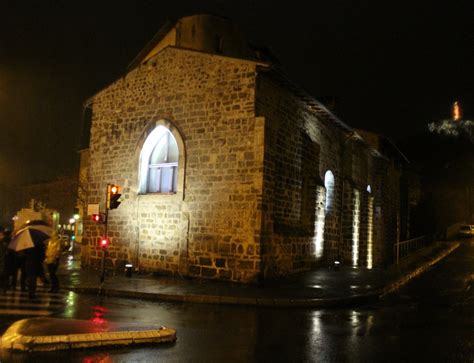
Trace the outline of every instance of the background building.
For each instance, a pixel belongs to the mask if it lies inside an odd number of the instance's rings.
[[[59,224],[68,224],[73,215],[77,197],[78,184],[77,175],[59,177],[53,180],[22,185],[6,186],[0,186],[0,207],[1,225],[6,226],[12,224],[12,219],[18,211],[24,208],[40,209],[45,208],[57,211],[59,214]]]

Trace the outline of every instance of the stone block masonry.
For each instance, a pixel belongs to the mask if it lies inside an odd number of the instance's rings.
[[[260,268],[260,243],[263,155],[263,120],[256,118],[254,110],[256,63],[169,47],[102,91],[93,98],[93,119],[91,133],[89,184],[89,203],[105,203],[105,185],[110,182],[124,186],[124,201],[118,209],[109,213],[111,246],[107,257],[117,269],[127,261],[133,262],[143,270],[149,270],[239,281],[251,281],[257,278]],[[180,186],[176,194],[140,194],[138,185],[140,150],[147,133],[158,124],[174,129],[183,146],[179,170]],[[89,263],[97,266],[100,261],[95,239],[101,235],[100,227],[86,222],[85,242],[91,247]]]
[[[262,267],[265,278],[276,278],[298,271],[310,269],[314,265],[331,264],[336,260],[353,267],[372,267],[385,261],[393,240],[390,236],[393,230],[384,224],[397,213],[392,201],[400,197],[396,185],[399,177],[387,161],[372,150],[358,135],[338,126],[336,120],[327,118],[328,110],[312,110],[308,107],[307,96],[302,96],[284,84],[274,72],[263,69],[259,74],[256,105],[257,115],[265,117],[265,162],[264,172],[262,246],[264,253],[262,257]],[[392,179],[380,174],[380,168],[393,174]],[[374,202],[379,213],[373,217]],[[385,193],[389,190],[384,184],[390,185],[390,197]]]
[[[380,137],[366,132],[364,138],[339,120],[321,104],[288,81],[278,69],[265,63],[200,51],[159,43],[156,52],[145,57],[135,68],[92,98],[92,120],[88,174],[88,203],[99,203],[104,211],[106,184],[111,183],[122,185],[124,199],[120,207],[109,212],[109,235],[112,243],[107,253],[106,267],[120,269],[129,261],[141,270],[246,283],[276,278],[338,260],[355,268],[369,268],[390,262],[394,242],[400,238],[400,229],[409,225],[408,216],[400,215],[400,182],[403,167],[393,161],[400,156],[389,143],[383,144],[391,153],[388,157],[378,150]],[[162,130],[174,142],[172,176],[167,180],[173,185],[172,192],[147,192],[151,180],[146,175],[164,170],[162,162],[143,157],[156,130]],[[103,232],[101,226],[85,222],[83,263],[98,266],[102,255],[96,241]],[[378,140],[373,149],[366,140]],[[224,45],[215,52],[225,52]],[[215,39],[215,34],[208,34],[210,39]]]

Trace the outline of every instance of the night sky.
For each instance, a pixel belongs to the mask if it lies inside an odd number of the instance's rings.
[[[338,100],[337,116],[350,126],[379,132],[398,140],[424,132],[429,122],[450,117],[452,102],[460,101],[465,118],[474,119],[473,69],[474,65],[474,1],[442,1],[440,5],[426,1],[399,2],[342,0],[322,1],[177,1],[123,1],[12,1],[2,0],[0,8],[0,183],[45,180],[70,173],[77,164],[82,120],[82,102],[126,72],[126,67],[167,20],[197,13],[212,13],[233,19],[252,43],[267,47],[276,55],[287,74],[297,83],[317,98],[333,96]]]

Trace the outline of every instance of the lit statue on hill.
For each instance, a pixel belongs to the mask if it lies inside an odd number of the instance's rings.
[[[452,119],[443,120],[434,122],[428,124],[428,128],[430,132],[453,137],[466,137],[472,142],[474,142],[474,121],[462,119],[461,108],[457,100],[453,105],[453,112]]]
[[[454,121],[459,121],[461,118],[461,112],[460,107],[457,101],[455,101],[453,105],[453,117]]]

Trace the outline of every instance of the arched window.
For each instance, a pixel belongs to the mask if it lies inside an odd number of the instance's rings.
[[[326,190],[326,196],[325,209],[326,213],[331,211],[333,206],[334,198],[334,177],[333,173],[329,170],[325,173],[324,183]]]
[[[372,193],[372,190],[370,185],[367,186],[367,191],[368,193]]]
[[[141,151],[140,158],[140,193],[175,193],[177,190],[177,181],[179,153],[177,143],[175,138],[168,128],[160,125],[153,130],[148,136]]]

